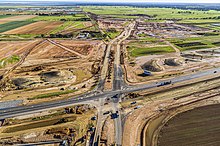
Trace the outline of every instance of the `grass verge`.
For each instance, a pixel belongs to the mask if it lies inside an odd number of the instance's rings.
[[[31,98],[28,98],[28,100],[42,99],[47,98],[59,96],[61,95],[73,93],[77,91],[78,90],[65,90],[67,91],[63,91],[57,92],[49,93],[37,95]]]

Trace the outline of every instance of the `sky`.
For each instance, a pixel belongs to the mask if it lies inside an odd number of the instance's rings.
[[[220,0],[123,0],[120,2],[162,2],[177,3],[220,3]],[[27,2],[36,1],[54,1],[69,2],[119,2],[119,0],[7,0],[8,2],[13,1],[29,1]],[[3,1],[7,1],[5,0],[0,0],[0,2]]]

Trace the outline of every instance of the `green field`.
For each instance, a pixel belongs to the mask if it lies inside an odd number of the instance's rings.
[[[76,15],[67,15],[53,16],[39,16],[32,19],[34,21],[82,21],[82,19],[88,19],[88,17],[82,14],[78,14]]]
[[[220,26],[214,25],[216,24],[220,24],[220,20],[218,23],[213,23],[209,24],[211,23],[201,24],[197,24],[196,26],[209,29],[214,30],[220,31]]]
[[[35,21],[11,21],[13,22],[3,23],[5,24],[0,24],[0,33],[2,33],[16,28],[26,25],[33,23]]]
[[[178,21],[178,23],[193,24],[199,25],[200,24],[207,24],[216,23],[220,23],[220,19],[202,19],[190,20],[186,19],[184,20]]]
[[[119,35],[120,35],[121,32],[119,31],[115,32],[107,32],[107,36],[108,35],[110,39],[114,39],[115,38]]]
[[[139,47],[131,46],[129,47],[128,48],[129,54],[133,57],[137,57],[156,54],[170,53],[175,51],[172,47],[168,46],[158,47]]]
[[[59,33],[66,30],[67,31],[75,30],[78,29],[82,29],[86,27],[84,24],[85,21],[66,21],[65,23],[57,28],[51,32],[49,33],[54,34]]]
[[[87,6],[83,7],[84,11],[89,12],[91,12],[100,15],[107,15],[112,17],[127,18],[135,18],[139,17],[138,14],[144,15],[148,15],[153,17],[157,19],[155,20],[170,19],[193,19],[197,18],[199,19],[203,18],[218,17],[220,14],[220,12],[216,11],[206,11],[190,10],[186,10],[167,8],[140,8],[124,6]]]
[[[182,39],[172,39],[171,42],[182,51],[193,50],[199,49],[212,48],[217,47],[219,46],[218,42],[220,42],[220,40],[219,35],[215,36],[207,36],[197,37]]]

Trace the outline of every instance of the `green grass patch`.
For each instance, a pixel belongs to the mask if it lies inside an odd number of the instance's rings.
[[[28,100],[42,99],[47,98],[54,97],[67,94],[73,93],[77,91],[78,90],[67,90],[65,91],[56,92],[50,93],[42,94],[35,96],[31,98],[28,98]]]
[[[179,49],[182,51],[193,50],[204,49],[208,48],[212,48],[214,46],[207,45],[204,45],[200,46],[192,46]]]
[[[108,32],[107,34],[111,40],[112,39],[113,39],[120,35],[121,32],[117,31],[118,32]]]
[[[2,33],[16,28],[30,24],[34,22],[35,21],[11,21],[13,22],[3,23],[5,24],[0,24],[0,33]]]
[[[195,25],[202,28],[206,28],[211,30],[215,30],[219,31],[220,29],[220,25],[216,25],[216,24],[220,24],[220,20],[218,23],[214,23],[213,25],[213,23],[207,24],[197,24]]]
[[[75,121],[77,117],[72,115],[69,117],[63,117],[63,118],[61,117],[55,118],[48,120],[40,121],[28,124],[15,126],[13,127],[7,128],[2,132],[5,133],[11,133],[27,130],[38,128],[46,127],[48,126],[57,125],[65,123],[72,121]]]
[[[220,46],[220,42],[213,42],[212,44],[216,46]]]
[[[78,29],[82,29],[85,28],[84,22],[87,22],[85,21],[68,21],[66,22],[62,25],[57,28],[51,32],[50,33],[50,34],[54,34],[64,31],[70,31]]]
[[[7,18],[12,16],[16,16],[14,15],[0,15],[0,19]]]
[[[54,34],[55,34],[61,31],[65,30],[65,28],[72,26],[74,22],[70,21],[69,21],[67,22],[66,22],[60,26],[56,28],[56,29],[49,33]]]
[[[20,57],[16,55],[13,55],[11,56],[0,60],[0,68],[2,68],[10,64],[12,64],[18,62],[20,59]]]
[[[159,54],[168,53],[175,52],[175,51],[172,47],[168,46],[158,47],[148,47],[144,48],[132,46],[127,48],[129,49],[128,50],[131,56],[133,57],[146,56],[146,55]]]

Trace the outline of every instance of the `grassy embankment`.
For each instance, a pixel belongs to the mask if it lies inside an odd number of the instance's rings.
[[[19,61],[20,59],[20,57],[16,55],[13,55],[11,56],[0,60],[0,68],[3,68],[8,65],[13,64]]]
[[[32,100],[39,99],[49,98],[58,96],[72,93],[76,92],[78,90],[65,90],[67,91],[62,91],[58,92],[48,93],[37,95],[31,98],[28,98],[28,100]]]

